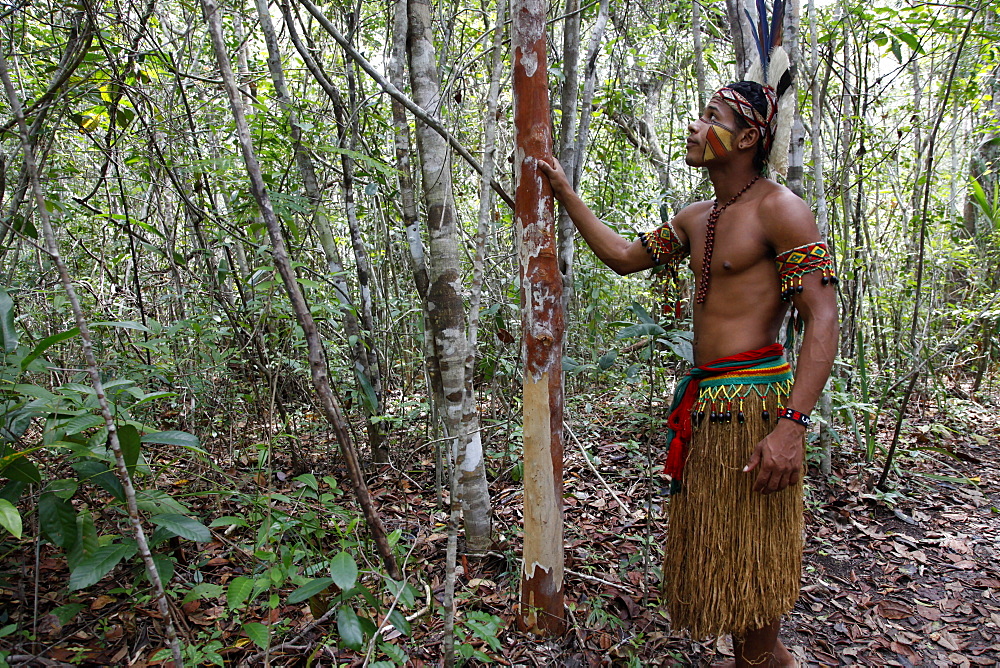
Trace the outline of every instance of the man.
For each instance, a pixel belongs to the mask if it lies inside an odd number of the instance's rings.
[[[732,633],[736,666],[796,665],[778,637],[781,615],[789,611],[798,597],[802,542],[802,481],[805,431],[813,408],[827,380],[837,350],[838,330],[836,297],[830,259],[807,205],[788,189],[761,175],[776,133],[777,96],[771,87],[740,81],[717,91],[700,117],[688,126],[686,164],[707,169],[717,199],[688,205],[668,224],[630,243],[598,219],[573,190],[557,160],[538,164],[593,252],[621,276],[663,264],[676,266],[687,253],[698,282],[693,306],[695,367],[681,383],[668,424],[671,431],[667,467],[678,493],[672,497],[664,570],[664,591],[673,624],[699,638]],[[790,302],[806,325],[794,381],[775,341]]]

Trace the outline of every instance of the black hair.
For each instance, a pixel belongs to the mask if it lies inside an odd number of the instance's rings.
[[[748,81],[738,81],[727,86],[740,94],[759,112],[762,117],[767,118],[768,114],[768,102],[762,87],[759,83]],[[759,171],[763,171],[770,152],[767,146],[768,137],[759,132],[759,138],[757,143],[753,161],[754,168]],[[752,127],[743,116],[737,113],[735,117],[737,126],[741,129]],[[772,130],[768,128],[766,133],[770,134]]]

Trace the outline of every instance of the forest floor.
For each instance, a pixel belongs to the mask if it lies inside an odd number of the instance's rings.
[[[945,418],[930,405],[917,403],[903,425],[890,492],[872,491],[885,456],[879,452],[871,465],[845,445],[834,450],[832,476],[824,483],[813,468],[807,482],[806,517],[807,536],[801,597],[784,624],[783,640],[803,666],[972,666],[1000,664],[1000,411],[968,402]],[[491,488],[499,546],[485,558],[460,557],[457,580],[459,622],[481,611],[505,620],[496,642],[488,643],[467,632],[459,640],[489,655],[496,664],[514,666],[703,666],[732,656],[727,640],[696,643],[674,633],[657,597],[658,572],[665,531],[661,443],[646,444],[645,423],[629,407],[595,403],[570,415],[564,470],[567,633],[558,639],[540,640],[516,631],[522,488],[513,478],[511,458],[493,462],[500,473]],[[36,557],[33,541],[22,541],[21,548],[0,553],[6,586],[0,580],[0,602],[19,631],[0,638],[0,649],[11,653],[11,665],[171,665],[151,659],[163,642],[153,603],[138,604],[119,590],[123,570],[83,592],[66,592],[66,559],[43,548]],[[406,571],[419,590],[426,584],[439,602],[443,595],[447,513],[435,504],[432,453],[414,446],[404,470],[387,468],[372,477],[372,491],[388,530],[400,528],[411,557]],[[329,643],[337,624],[313,626],[309,605],[282,605],[269,612],[261,602],[256,612],[245,610],[242,619],[281,620],[290,636],[307,629],[290,648],[272,653],[269,665],[364,666],[363,656]],[[185,636],[214,637],[214,648],[227,665],[245,665],[253,650],[220,599],[193,600],[175,609]],[[414,666],[441,666],[442,617],[437,610],[414,621],[412,638],[396,638]],[[231,539],[221,538],[184,556],[187,563],[200,560],[203,581],[225,582],[243,571]],[[291,492],[295,486],[289,462],[277,461],[271,480],[243,474],[244,482]],[[65,623],[47,612],[69,603],[79,612]],[[336,462],[312,471],[317,476],[342,474]],[[211,501],[217,512],[239,514],[222,498]],[[893,424],[886,418],[881,443],[891,440]],[[188,481],[165,478],[161,484],[175,486]]]

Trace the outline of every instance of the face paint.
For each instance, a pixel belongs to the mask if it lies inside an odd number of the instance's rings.
[[[731,151],[733,146],[734,132],[725,126],[718,124],[711,124],[707,130],[703,158],[706,161],[726,155]]]

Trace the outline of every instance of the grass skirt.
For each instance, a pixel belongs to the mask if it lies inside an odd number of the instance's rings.
[[[775,494],[763,495],[752,490],[760,467],[749,473],[742,472],[756,444],[774,428],[778,411],[786,399],[787,383],[775,383],[772,392],[739,392],[744,425],[734,418],[729,422],[711,423],[706,419],[695,429],[684,469],[681,491],[670,498],[668,536],[663,569],[663,590],[673,627],[687,629],[692,637],[699,639],[726,634],[739,636],[774,621],[792,608],[799,595],[803,529],[802,481]],[[769,411],[769,422],[761,418],[764,410]]]

